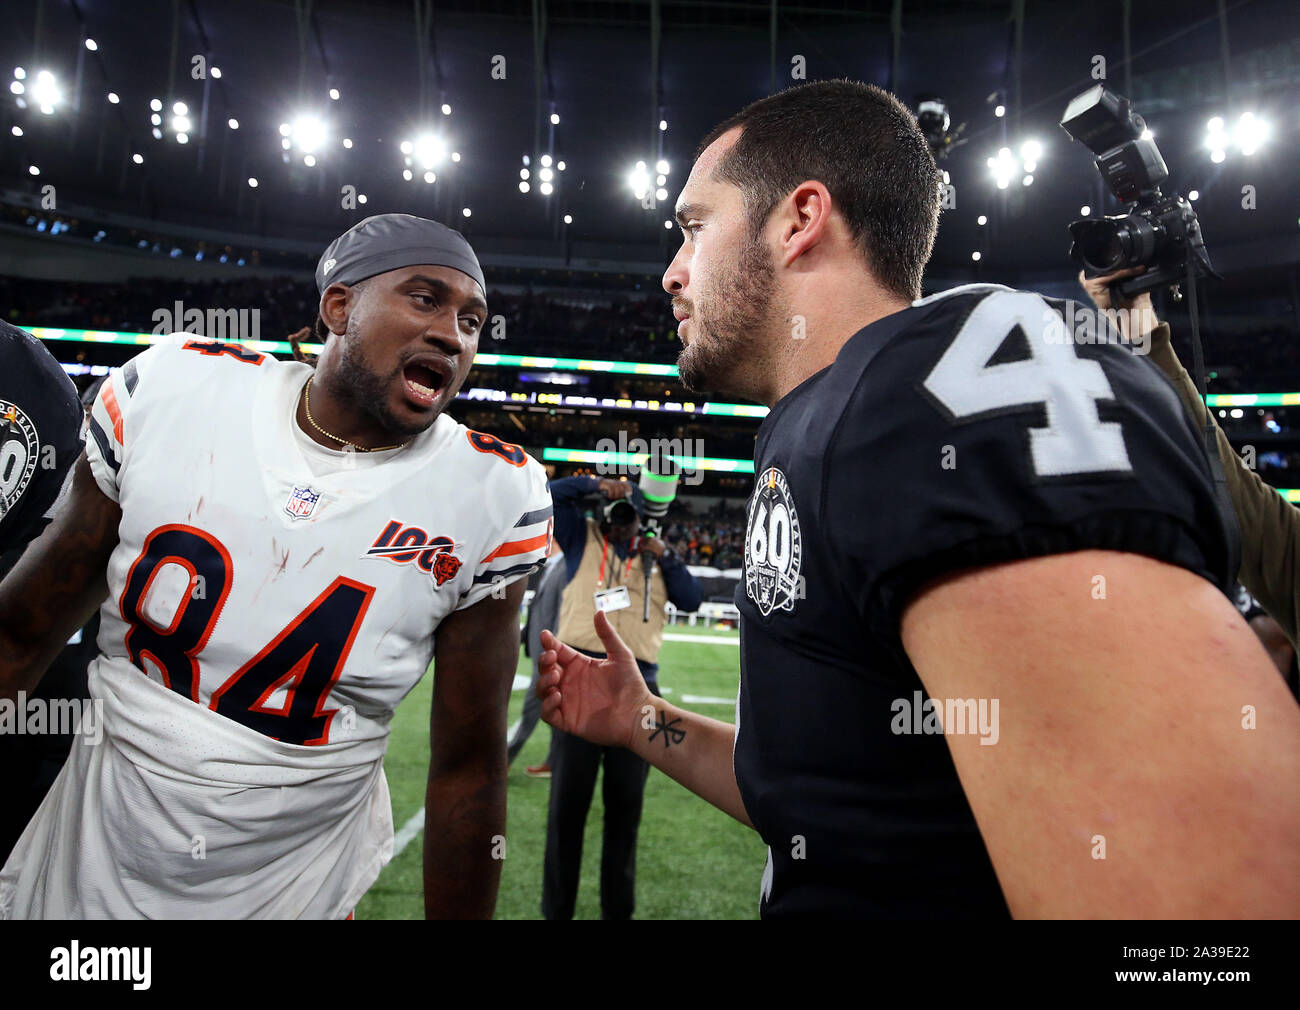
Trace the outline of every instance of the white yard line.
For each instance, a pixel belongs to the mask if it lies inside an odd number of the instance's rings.
[[[677,642],[729,644],[735,646],[739,646],[740,642],[739,636],[730,636],[676,633],[664,632],[663,640]]]
[[[425,809],[423,805],[401,828],[395,835],[393,860],[397,859],[403,851],[425,826]]]
[[[700,696],[689,694],[685,694],[681,696],[682,702],[688,704],[711,704],[735,706],[736,698],[725,698],[706,696]]]

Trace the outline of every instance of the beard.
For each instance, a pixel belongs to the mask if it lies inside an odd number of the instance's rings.
[[[762,340],[775,292],[775,271],[771,252],[760,236],[750,236],[733,268],[721,270],[714,279],[712,288],[703,304],[712,307],[709,317],[691,315],[695,330],[692,340],[680,352],[677,365],[682,383],[690,391],[697,394],[708,392],[744,394],[749,384],[740,373],[743,368],[763,367],[768,356]]]
[[[382,376],[371,368],[361,353],[362,337],[358,315],[354,313],[348,320],[347,328],[341,339],[340,356],[331,376],[330,390],[331,394],[373,420],[386,432],[398,438],[409,438],[427,429],[433,421],[412,423],[398,417],[392,410],[391,402],[392,391],[401,371],[400,367],[387,376]]]

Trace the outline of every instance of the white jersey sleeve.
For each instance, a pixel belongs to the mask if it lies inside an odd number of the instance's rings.
[[[468,431],[470,442],[480,451],[497,455],[512,465],[500,468],[495,475],[501,482],[501,500],[522,504],[506,514],[505,521],[495,527],[491,541],[493,548],[479,561],[468,589],[461,596],[455,610],[464,610],[494,592],[498,594],[508,585],[531,574],[544,564],[550,551],[553,531],[553,509],[545,471],[539,463],[518,447],[479,432]]]
[[[87,421],[86,453],[91,470],[101,491],[113,501],[119,502],[124,479],[132,458],[132,447],[150,412],[150,404],[167,397],[184,398],[195,382],[211,381],[211,372],[203,373],[214,358],[229,363],[236,359],[246,365],[261,365],[269,356],[247,350],[238,344],[212,341],[186,333],[176,333],[131,359],[119,368],[114,368],[100,388]]]

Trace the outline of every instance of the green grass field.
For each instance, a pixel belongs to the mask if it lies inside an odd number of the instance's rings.
[[[757,919],[759,886],[766,850],[758,835],[651,768],[647,785],[638,845],[637,919]],[[508,784],[507,851],[495,917],[505,919],[540,919],[541,885],[549,780],[527,778],[522,769],[544,761],[551,731],[543,722],[510,768]],[[665,641],[660,656],[660,688],[673,704],[732,722],[739,672],[739,651],[734,643]],[[395,713],[386,764],[397,831],[422,807],[428,762],[428,723],[432,678],[426,676]],[[422,919],[422,832],[386,868],[357,909],[357,919]],[[576,918],[599,918],[599,865],[603,809],[598,781],[588,819]],[[736,639],[736,632],[668,626],[668,633]],[[520,716],[525,692],[514,691],[509,709],[511,724]],[[518,673],[527,679],[532,670],[521,650]],[[727,699],[725,703],[683,702],[683,697]]]

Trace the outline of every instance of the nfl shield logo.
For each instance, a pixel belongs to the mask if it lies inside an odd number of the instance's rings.
[[[309,487],[295,485],[285,506],[285,512],[295,519],[307,518],[311,515],[320,497],[320,493],[312,491]]]

